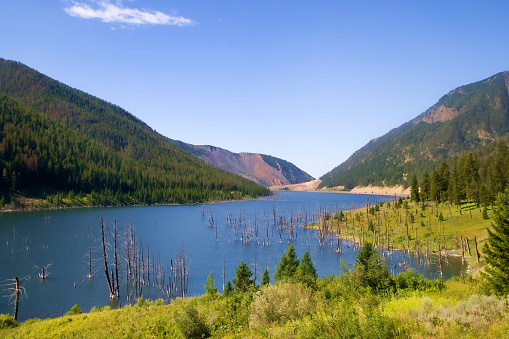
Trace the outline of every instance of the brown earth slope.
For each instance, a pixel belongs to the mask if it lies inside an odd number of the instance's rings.
[[[187,151],[197,156],[206,162],[213,166],[244,177],[264,186],[285,185],[296,184],[313,180],[314,178],[287,161],[269,156],[256,153],[234,153],[218,147],[207,145],[193,145],[178,141],[173,141],[178,145]]]

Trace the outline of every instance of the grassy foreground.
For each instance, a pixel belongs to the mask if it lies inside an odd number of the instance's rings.
[[[452,337],[469,338],[500,338],[509,333],[509,311],[507,299],[483,295],[480,281],[469,278],[454,279],[444,283],[427,281],[408,271],[396,277],[397,291],[381,295],[357,286],[350,271],[336,277],[327,277],[320,280],[316,289],[293,283],[282,283],[248,291],[243,293],[232,292],[228,295],[208,294],[198,297],[175,300],[167,306],[163,301],[139,301],[136,305],[114,310],[93,310],[88,313],[69,315],[47,320],[31,319],[13,328],[0,329],[0,337],[5,338],[186,338],[214,337],[237,338],[326,338],[330,337],[353,338],[448,338]],[[4,316],[0,316],[0,327],[8,326]],[[77,306],[69,313],[77,313]]]

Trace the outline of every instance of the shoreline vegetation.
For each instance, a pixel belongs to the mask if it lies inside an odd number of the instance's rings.
[[[485,212],[477,203],[465,201],[458,206],[447,203],[437,203],[433,202],[417,203],[406,200],[397,200],[401,198],[409,198],[411,194],[411,187],[405,189],[402,185],[389,187],[379,186],[358,186],[351,190],[347,190],[342,186],[318,189],[321,180],[317,179],[309,182],[300,184],[271,186],[270,189],[274,191],[286,190],[293,191],[364,194],[376,197],[381,195],[394,196],[395,203],[399,201],[399,205],[392,203],[385,204],[369,199],[366,205],[360,208],[343,211],[324,211],[321,216],[321,220],[307,226],[318,230],[324,239],[333,235],[342,239],[351,241],[357,246],[362,246],[362,239],[367,239],[381,249],[411,252],[427,256],[434,254],[445,257],[450,256],[462,257],[468,264],[468,273],[475,273],[480,269],[479,262],[483,254],[482,249],[487,238],[487,227],[491,224],[492,209],[487,207]]]
[[[102,208],[106,207],[137,206],[168,206],[191,205],[213,204],[234,201],[258,200],[264,196],[256,198],[247,196],[238,197],[230,200],[223,200],[219,199],[207,202],[171,203],[148,203],[144,204],[139,202],[123,203],[113,201],[98,205],[88,203],[86,196],[75,196],[71,197],[67,196],[63,197],[57,202],[50,202],[47,200],[39,198],[30,198],[23,196],[17,196],[14,201],[9,204],[0,205],[0,215],[4,213],[29,212],[53,210],[71,209],[80,208]]]
[[[427,257],[438,254],[440,260],[446,260],[448,256],[454,256],[461,257],[468,265],[467,270],[469,274],[476,274],[481,268],[480,262],[483,256],[483,248],[488,236],[487,228],[491,225],[493,213],[491,208],[482,209],[477,203],[464,201],[461,205],[457,206],[446,203],[436,203],[432,202],[418,203],[413,202],[408,199],[399,198],[395,201],[386,203],[368,200],[364,207],[345,211],[322,211],[318,221],[307,226],[318,230],[321,241],[330,241],[334,237],[351,241],[358,246],[362,246],[366,242],[373,243],[378,249],[390,251],[394,250],[410,252]],[[337,251],[342,251],[338,246]]]

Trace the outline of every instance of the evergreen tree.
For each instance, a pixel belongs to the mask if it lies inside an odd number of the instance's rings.
[[[419,187],[417,178],[416,174],[413,174],[411,184],[411,200],[417,202],[421,201],[420,200]]]
[[[294,276],[297,270],[299,263],[295,252],[295,248],[293,244],[290,244],[285,252],[281,257],[277,268],[274,275],[274,279],[276,283],[286,280],[291,280]]]
[[[270,284],[270,279],[268,269],[266,268],[263,273],[262,276],[260,286],[261,287],[265,286]]]
[[[301,259],[297,268],[295,276],[295,280],[308,286],[314,288],[316,287],[316,282],[318,277],[314,266],[311,259],[310,252],[306,251]]]
[[[499,140],[497,144],[491,168],[491,175],[493,179],[493,188],[495,193],[503,193],[507,185],[507,173],[509,152],[507,146],[503,140]]]
[[[426,170],[423,174],[423,176],[420,187],[421,199],[423,201],[429,200],[430,196],[430,177],[428,172]]]
[[[242,261],[240,265],[236,268],[235,273],[236,271],[236,276],[233,280],[233,286],[236,292],[244,292],[248,290],[249,288],[255,284],[254,279],[251,279],[252,273],[249,268],[247,264]]]
[[[456,160],[451,164],[451,168],[450,177],[448,188],[448,196],[451,202],[457,204],[455,205],[459,205],[462,198],[462,192],[461,188],[462,186],[460,182],[460,176],[458,172],[458,161]]]
[[[234,291],[232,284],[230,280],[228,280],[225,286],[223,291],[223,295],[226,296],[230,294]]]
[[[505,295],[509,294],[509,191],[498,195],[496,199],[495,205],[493,210],[494,214],[494,223],[492,223],[492,229],[488,228],[488,238],[484,248],[485,258],[487,264],[484,275],[486,276],[490,289],[496,294],[501,295]]]
[[[361,286],[369,288],[376,291],[386,290],[392,286],[393,282],[390,274],[385,265],[385,261],[378,251],[374,248],[372,244],[368,242],[362,247],[357,256],[354,265],[354,274]]]
[[[215,295],[217,292],[217,288],[215,287],[215,283],[213,279],[212,272],[208,275],[206,283],[204,286],[207,295]]]

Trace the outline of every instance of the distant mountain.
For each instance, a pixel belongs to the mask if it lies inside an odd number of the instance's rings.
[[[0,203],[9,202],[13,197],[24,196],[43,198],[49,197],[54,203],[79,196],[82,203],[89,205],[175,203],[193,203],[235,199],[271,194],[267,189],[241,177],[213,167],[177,146],[167,138],[157,133],[139,119],[117,106],[56,81],[20,63],[0,58]]]
[[[185,150],[197,156],[213,166],[244,177],[264,186],[281,185],[295,184],[313,180],[314,178],[291,163],[284,160],[267,155],[252,153],[234,153],[218,147],[201,145],[199,146],[189,144],[179,141],[173,141],[178,145]]]
[[[350,188],[361,185],[382,185],[389,186],[398,184],[409,185],[413,174],[420,176],[425,170],[430,171],[437,167],[439,161],[458,155],[463,151],[474,151],[509,133],[509,72],[502,72],[484,80],[457,88],[441,98],[438,102],[416,118],[392,130],[383,136],[372,140],[366,145],[354,153],[349,159],[321,177],[322,181],[321,187],[343,186]]]

